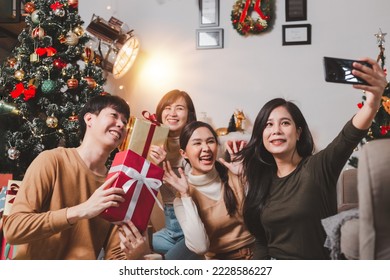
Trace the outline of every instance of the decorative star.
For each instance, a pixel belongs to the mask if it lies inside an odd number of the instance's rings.
[[[383,33],[381,29],[378,30],[380,31],[376,34],[374,35],[376,36],[378,45],[383,45],[383,44],[385,41],[385,35],[387,35],[387,33]]]

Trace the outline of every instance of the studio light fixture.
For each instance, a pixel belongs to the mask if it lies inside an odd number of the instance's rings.
[[[137,38],[133,34],[133,30],[129,30],[126,24],[112,16],[109,21],[107,21],[100,17],[94,14],[89,25],[87,27],[86,31],[93,35],[88,45],[92,50],[96,51],[102,58],[102,68],[112,74],[115,79],[121,78],[132,66],[138,54],[140,44]]]

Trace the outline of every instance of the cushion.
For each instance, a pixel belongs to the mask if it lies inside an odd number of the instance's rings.
[[[340,249],[341,253],[345,256],[346,259],[354,260],[358,260],[359,258],[359,219],[354,218],[345,222],[341,227],[340,230]]]
[[[337,183],[337,200],[338,212],[339,212],[358,207],[357,177],[357,169],[347,169],[341,173]]]

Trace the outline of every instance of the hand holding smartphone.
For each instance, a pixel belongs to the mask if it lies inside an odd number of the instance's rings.
[[[372,65],[364,61],[361,61],[346,59],[330,57],[324,57],[324,61],[325,79],[328,82],[338,83],[351,84],[362,84],[369,85],[366,81],[353,75],[352,73],[353,67],[353,62],[357,62],[366,66],[372,68]]]

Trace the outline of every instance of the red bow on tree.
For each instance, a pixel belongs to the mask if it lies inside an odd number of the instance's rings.
[[[34,97],[35,97],[36,91],[36,87],[33,85],[29,85],[28,88],[24,88],[24,86],[22,82],[17,84],[16,83],[15,89],[10,93],[12,98],[16,99],[17,98],[22,94],[24,94],[24,100],[26,101]]]
[[[54,56],[57,52],[57,50],[55,48],[51,47],[48,47],[44,48],[38,48],[34,51],[40,56],[42,56],[46,54],[48,56]]]
[[[57,2],[54,3],[50,5],[50,8],[54,11],[63,7],[64,5],[57,1]]]

